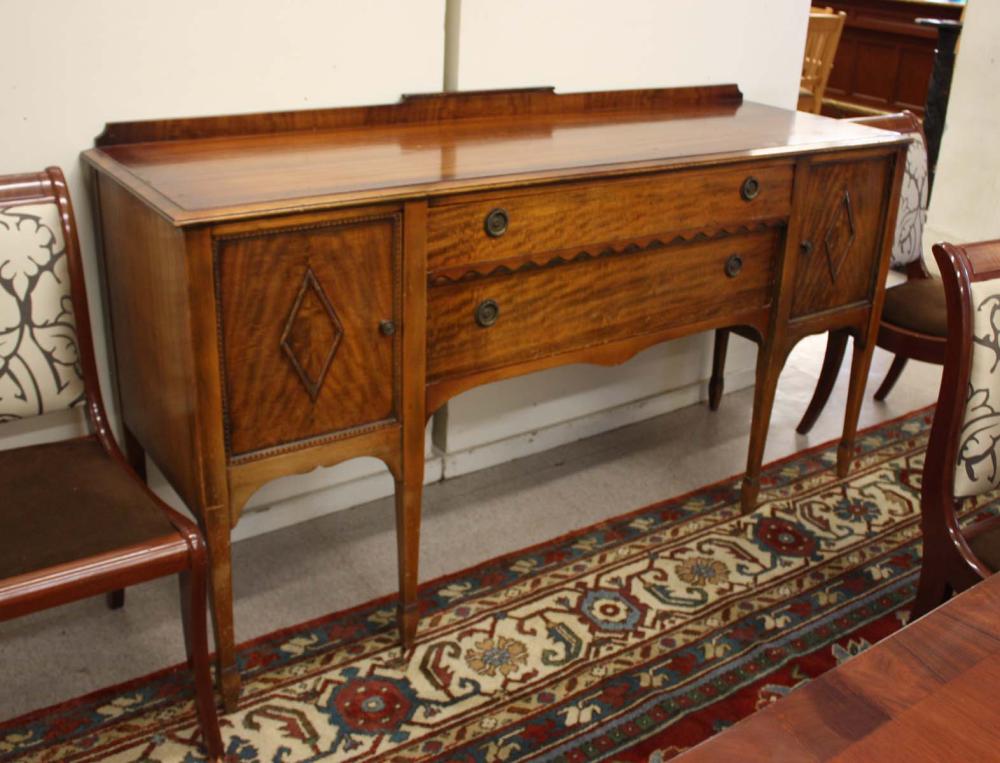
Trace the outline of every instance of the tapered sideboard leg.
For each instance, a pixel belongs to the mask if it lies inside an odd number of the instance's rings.
[[[396,527],[398,551],[399,591],[399,625],[404,649],[412,647],[415,639],[419,617],[418,586],[418,569],[420,538],[420,524],[422,493],[423,460],[422,456],[414,460],[419,463],[405,469],[406,475],[403,480],[396,483]]]
[[[210,603],[212,608],[219,687],[226,712],[232,712],[237,709],[241,686],[240,677],[236,663],[234,629],[231,559],[231,545],[229,513],[226,506],[213,506],[202,510],[203,528],[208,546],[211,569]]]
[[[756,507],[760,485],[760,476],[763,457],[777,385],[787,352],[778,349],[777,343],[762,343],[758,351],[752,420],[748,450],[747,468],[743,480],[741,492],[741,508],[744,513],[749,513]]]

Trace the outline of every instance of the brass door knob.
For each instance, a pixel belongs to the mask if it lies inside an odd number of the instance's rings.
[[[475,310],[475,321],[480,327],[487,328],[495,324],[499,315],[499,307],[496,301],[488,299],[480,303]]]
[[[485,220],[485,230],[488,235],[495,238],[504,235],[508,229],[509,219],[508,213],[503,208],[495,208],[489,212]]]
[[[732,278],[736,277],[741,272],[743,265],[743,259],[737,254],[733,254],[726,260],[724,268],[726,276]]]
[[[395,323],[391,320],[382,320],[379,324],[379,331],[384,336],[393,336],[396,331]]]
[[[748,176],[743,182],[740,190],[741,198],[745,201],[750,201],[757,197],[760,191],[760,183],[758,179],[753,176]]]

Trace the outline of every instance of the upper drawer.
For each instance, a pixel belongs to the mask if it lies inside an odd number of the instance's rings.
[[[583,183],[569,183],[525,191],[477,197],[471,200],[453,196],[436,203],[428,212],[428,268],[433,272],[475,263],[498,261],[533,253],[545,253],[664,234],[674,231],[694,231],[720,225],[787,216],[790,212],[793,164],[787,163],[749,164],[712,170],[683,170],[625,179]]]

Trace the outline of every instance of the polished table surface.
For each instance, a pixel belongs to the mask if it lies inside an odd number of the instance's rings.
[[[156,126],[162,123],[129,123],[128,143],[116,144],[121,130],[112,124],[98,140],[100,150],[86,153],[88,160],[99,164],[148,199],[176,224],[184,225],[324,207],[334,204],[374,202],[487,188],[494,189],[576,177],[592,178],[624,171],[715,164],[728,158],[758,159],[900,141],[896,134],[756,103],[742,102],[737,92],[726,91],[700,101],[695,91],[690,102],[657,104],[653,95],[637,99],[626,111],[587,106],[586,114],[530,110],[530,101],[517,94],[509,95],[503,114],[450,120],[437,115],[435,121],[379,123],[378,107],[368,107],[375,115],[341,124],[326,122],[312,128],[282,134],[279,142],[274,133],[228,134],[240,128],[239,117],[197,119],[198,138],[166,139]],[[411,97],[393,108],[412,106],[413,118],[424,117],[422,98]],[[305,120],[311,112],[293,112],[287,116]],[[565,102],[577,94],[553,96]]]
[[[735,761],[746,763],[781,761],[785,763],[829,761],[940,763],[944,761],[1000,761],[1000,704],[997,700],[997,688],[1000,684],[1000,575],[995,575],[780,700],[676,758],[680,763]]]

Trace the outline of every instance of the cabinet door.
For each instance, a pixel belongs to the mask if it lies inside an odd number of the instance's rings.
[[[860,160],[843,159],[813,163],[807,168],[805,201],[799,214],[803,215],[800,228],[801,242],[798,255],[792,311],[793,318],[871,300],[878,270],[882,228],[892,177],[892,156]]]
[[[220,336],[224,383],[227,448],[231,458],[279,446],[283,449],[344,436],[397,419],[398,333],[381,324],[386,321],[399,322],[399,215],[339,219],[216,237],[215,241],[215,273],[221,323]]]

